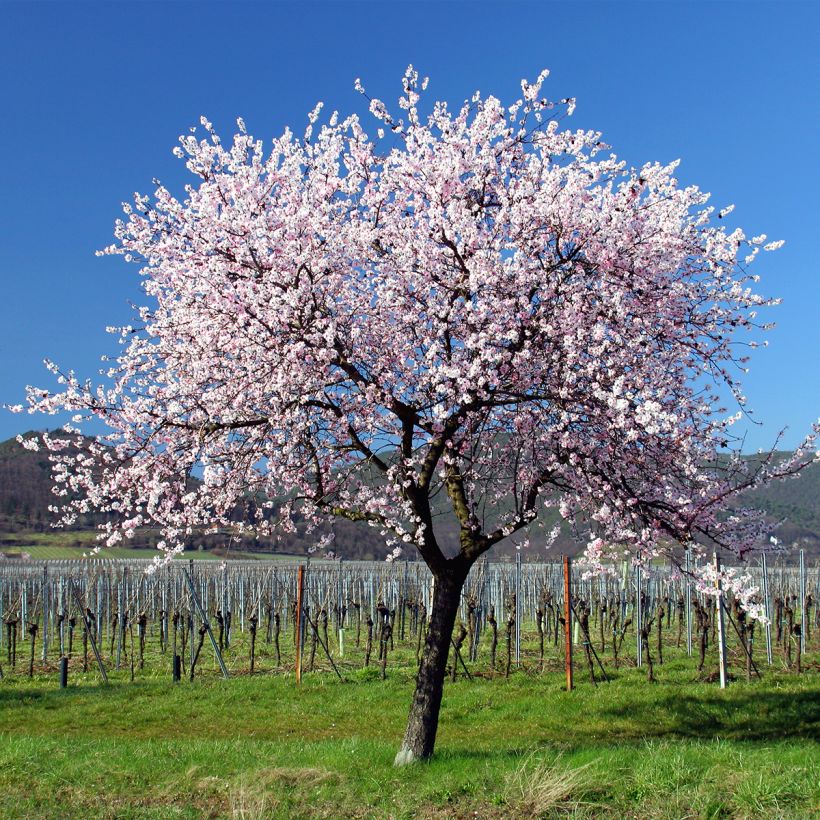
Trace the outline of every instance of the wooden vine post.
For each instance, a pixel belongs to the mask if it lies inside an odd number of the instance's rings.
[[[565,666],[567,691],[571,691],[573,686],[572,643],[571,620],[571,577],[570,573],[571,569],[570,560],[569,556],[564,555],[563,560],[564,602],[564,608],[565,654]]]

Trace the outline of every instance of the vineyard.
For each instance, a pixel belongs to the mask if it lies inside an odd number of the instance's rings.
[[[371,668],[384,679],[392,668],[417,665],[433,591],[433,580],[425,565],[417,563],[315,562],[175,562],[151,574],[144,572],[150,562],[139,560],[84,560],[35,563],[11,562],[0,568],[0,599],[3,616],[0,652],[4,677],[47,675],[65,684],[169,676],[175,680],[263,673],[306,675],[323,671],[343,679],[355,670]],[[797,672],[816,670],[820,636],[820,568],[806,566],[801,554],[800,566],[759,566],[752,571],[769,620],[762,626],[747,618],[736,602],[702,595],[685,574],[671,572],[668,567],[634,568],[625,564],[614,576],[589,580],[560,563],[479,563],[465,585],[449,663],[451,679],[564,670],[595,685],[608,680],[619,669],[640,666],[652,682],[670,656],[685,658],[696,675],[714,677],[722,654],[728,660],[722,674],[759,679],[772,666]]]
[[[283,562],[177,562],[148,575],[145,561],[86,560],[41,563],[7,562],[0,570],[3,622],[0,649],[0,813],[5,816],[184,817],[548,817],[564,814],[583,817],[804,817],[820,806],[818,757],[818,568],[802,566],[756,567],[756,582],[768,588],[769,626],[753,625],[727,600],[724,613],[728,689],[719,689],[720,620],[713,601],[666,567],[619,567],[617,577],[586,581],[571,567],[567,641],[564,567],[558,563],[484,563],[476,566],[464,592],[450,654],[439,752],[429,765],[398,770],[391,764],[404,723],[432,589],[432,579],[423,564],[310,561],[301,566]],[[566,650],[573,656],[574,691],[567,693]]]

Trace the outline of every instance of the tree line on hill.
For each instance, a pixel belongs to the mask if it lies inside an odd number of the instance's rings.
[[[0,531],[8,534],[49,531],[57,518],[48,508],[57,501],[52,493],[51,466],[46,452],[27,450],[13,438],[0,443]],[[278,552],[290,554],[307,554],[318,541],[332,539],[328,548],[338,555],[350,559],[380,559],[386,554],[384,539],[377,530],[361,523],[339,520],[307,536],[297,523],[297,533],[282,533],[270,538],[239,537],[227,531],[197,535],[192,544],[228,555],[232,552]],[[772,532],[783,544],[799,543],[810,556],[820,557],[820,464],[813,464],[794,480],[772,484],[763,489],[747,493],[748,505],[764,510],[772,524]],[[584,547],[570,532],[563,531],[549,553],[577,555]],[[444,515],[436,524],[442,543],[458,543],[458,527],[454,517]],[[132,546],[154,547],[160,539],[159,533],[150,529],[137,532]],[[544,555],[545,537],[537,530],[530,535],[530,554]],[[72,530],[89,531],[101,520],[99,516],[89,514],[79,518]],[[517,546],[512,538],[496,546],[495,557],[514,554]],[[244,508],[235,510],[233,518],[238,522],[254,511],[254,501],[250,498]]]

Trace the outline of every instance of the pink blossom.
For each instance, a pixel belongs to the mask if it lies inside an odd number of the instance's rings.
[[[418,74],[411,66],[403,77],[398,120],[381,100],[370,101],[376,138],[389,128],[395,136],[389,146],[371,137],[358,117],[312,111],[303,139],[288,129],[267,146],[246,133],[244,123],[226,145],[204,117],[201,132],[181,136],[176,151],[194,178],[181,199],[159,184],[151,197],[137,194],[114,228],[116,242],[102,253],[120,255],[140,268],[146,302],[130,327],[113,328],[123,347],[100,387],[48,362],[59,390],[28,389],[29,411],[101,419],[110,432],[97,440],[46,438],[65,524],[91,509],[112,513],[100,536],[109,545],[134,532],[134,520],[161,527],[167,556],[181,550],[194,528],[228,526],[250,495],[261,500],[250,525],[263,532],[342,516],[374,526],[394,543],[415,547],[436,572],[455,559],[469,563],[502,539],[536,525],[553,509],[590,540],[588,560],[602,563],[611,544],[642,558],[697,539],[745,555],[762,532],[760,519],[734,501],[741,490],[793,475],[815,458],[815,430],[795,456],[779,464],[772,453],[752,464],[716,457],[734,439],[710,382],[726,385],[743,412],[737,344],[768,328],[755,316],[776,301],[757,294],[740,259],[766,240],[716,225],[704,192],[676,181],[677,162],[632,168],[604,149],[599,132],[561,127],[575,100],[554,103],[540,96],[546,73],[522,85],[522,97],[509,106],[479,94],[454,111],[442,101],[426,106]],[[457,544],[439,544],[438,515],[443,504],[452,508],[461,530]]]

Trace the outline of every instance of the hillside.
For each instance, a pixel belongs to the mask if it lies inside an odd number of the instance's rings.
[[[50,467],[47,453],[27,451],[14,438],[0,443],[0,533],[42,532],[50,530],[54,517],[47,509],[54,499],[51,490]],[[820,463],[810,467],[797,479],[775,484],[747,495],[749,505],[763,509],[774,523],[781,522],[776,534],[785,545],[798,541],[812,555],[820,556]],[[379,558],[385,555],[384,542],[376,529],[347,521],[338,521],[333,526],[335,537],[334,550],[347,558]],[[240,542],[232,541],[230,549],[240,551],[269,551],[302,554],[318,536],[280,535],[275,540],[245,538]],[[442,543],[458,543],[457,526],[452,516],[442,515],[438,521],[436,529]],[[229,540],[227,533],[198,537],[197,544],[202,543],[208,548],[225,549]],[[581,546],[565,533],[550,552],[576,554]],[[134,546],[153,547],[158,539],[158,533],[148,530],[138,533]],[[502,542],[493,550],[496,557],[515,553],[514,543]],[[532,550],[543,556],[543,541],[536,533],[532,539]],[[79,522],[75,530],[89,530],[95,521],[90,516]],[[6,537],[4,543],[15,540]]]
[[[14,438],[0,443],[0,526],[3,530],[13,532],[21,529],[41,531],[55,518],[47,509],[55,500],[51,492],[50,466],[47,452],[34,452],[24,449]],[[80,528],[89,526],[91,522],[81,522]]]

